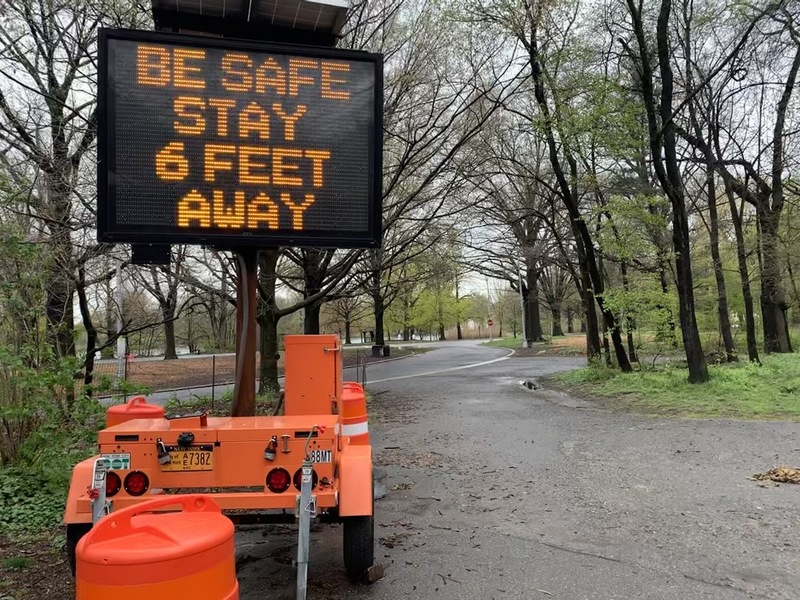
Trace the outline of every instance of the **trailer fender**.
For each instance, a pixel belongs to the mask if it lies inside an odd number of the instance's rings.
[[[369,516],[373,514],[373,484],[372,461],[372,447],[367,445],[346,445],[342,452],[339,461],[339,515],[343,517],[356,516]]]
[[[98,457],[96,456],[85,460],[75,465],[73,469],[65,510],[63,522],[66,524],[87,523],[92,523],[92,518],[91,512],[78,513],[78,500],[87,494],[88,489],[92,485],[94,464]]]

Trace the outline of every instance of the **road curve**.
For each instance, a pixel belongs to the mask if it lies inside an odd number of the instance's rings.
[[[366,381],[370,384],[435,374],[461,369],[466,369],[489,364],[493,361],[503,360],[512,354],[509,350],[489,347],[479,344],[484,340],[467,340],[456,342],[443,342],[419,344],[397,344],[392,347],[421,347],[429,350],[411,356],[394,358],[367,364],[366,371]],[[161,406],[173,398],[185,400],[195,397],[210,396],[213,390],[217,396],[233,390],[233,385],[217,385],[212,391],[212,386],[206,386],[169,391],[156,392],[148,396],[148,402]],[[363,372],[359,373],[357,367],[345,368],[342,377],[347,381],[363,381]],[[283,377],[278,380],[283,384]]]

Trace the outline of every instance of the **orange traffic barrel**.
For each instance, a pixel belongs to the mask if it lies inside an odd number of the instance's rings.
[[[350,437],[350,443],[358,445],[369,445],[370,441],[365,393],[363,389],[358,383],[346,382],[343,385],[341,408],[341,414],[343,419],[342,435]]]
[[[114,512],[102,518],[79,542],[76,549],[76,600],[130,600],[178,598],[196,598],[206,600],[239,600],[235,568],[234,525],[221,511],[219,505],[210,498],[200,495],[180,495],[160,498]]]
[[[125,404],[112,406],[108,408],[106,415],[106,428],[135,419],[148,418],[164,418],[165,412],[163,407],[147,403],[146,398],[142,396],[136,396]]]

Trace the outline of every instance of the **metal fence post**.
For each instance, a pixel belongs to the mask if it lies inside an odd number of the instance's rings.
[[[366,389],[367,385],[367,378],[366,374],[368,361],[367,362],[366,355],[365,356],[362,365],[362,379],[361,384],[364,389]]]
[[[211,410],[213,414],[215,407],[215,374],[216,356],[214,353],[212,356],[212,369],[211,392]]]

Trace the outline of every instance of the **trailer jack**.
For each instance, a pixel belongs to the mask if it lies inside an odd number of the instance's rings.
[[[301,468],[301,478],[300,495],[298,501],[298,516],[299,520],[298,535],[297,570],[297,581],[296,600],[306,600],[307,592],[307,585],[311,521],[316,515],[316,497],[312,496],[313,476],[313,465],[309,451],[309,444],[316,430],[324,434],[325,426],[314,425],[309,431],[304,450],[304,457]]]

